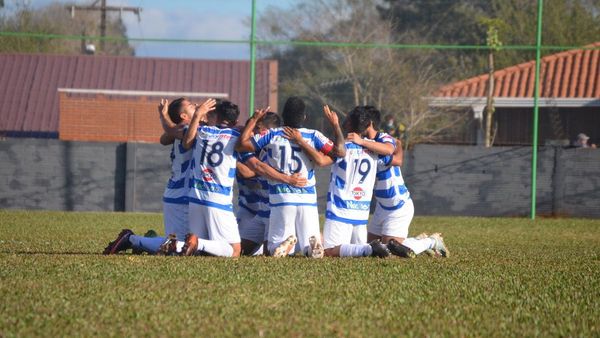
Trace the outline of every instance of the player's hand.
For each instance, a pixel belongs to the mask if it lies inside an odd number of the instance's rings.
[[[263,109],[256,109],[254,115],[251,117],[257,121],[259,120],[266,115],[270,108],[270,106],[267,107]]]
[[[298,143],[302,141],[302,137],[301,132],[297,129],[289,127],[285,126],[287,127],[283,127],[284,135],[285,138],[298,144]]]
[[[348,133],[346,140],[352,142],[358,145],[362,145],[364,142],[364,140],[359,134],[351,132],[352,133]]]
[[[159,118],[168,114],[168,105],[169,103],[167,99],[161,99],[159,104],[158,106]]]
[[[331,111],[328,105],[323,106],[325,117],[328,119],[331,124],[331,125],[335,127],[339,125],[339,120],[337,114],[333,111]]]
[[[194,113],[198,114],[198,113],[202,115],[206,114],[211,111],[215,109],[216,104],[216,100],[212,98],[209,98],[201,104],[200,105],[196,107],[196,112]]]
[[[290,176],[289,175],[289,180],[288,184],[298,187],[304,187],[307,183],[307,179],[299,174],[300,173],[296,173]]]

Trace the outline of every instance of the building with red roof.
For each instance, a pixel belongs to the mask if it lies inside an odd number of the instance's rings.
[[[131,57],[127,56],[56,55],[38,54],[0,54],[0,135],[12,137],[45,137],[69,140],[126,142],[131,141],[157,142],[162,131],[159,121],[156,107],[160,98],[165,97],[169,99],[185,96],[197,102],[209,97],[227,99],[239,105],[241,124],[248,116],[250,63],[246,61],[226,61]],[[256,66],[256,88],[255,103],[256,107],[271,106],[273,110],[277,110],[277,61],[259,60]]]
[[[540,76],[540,92],[539,105],[540,109],[539,132],[541,144],[566,144],[580,133],[587,133],[593,143],[600,143],[600,41],[580,49],[570,50],[546,56],[541,59]],[[497,125],[495,144],[504,145],[532,144],[532,138],[535,68],[535,61],[530,61],[494,72],[494,89],[495,121]],[[486,103],[489,75],[485,74],[444,86],[431,98],[430,105],[436,107],[467,107],[471,109],[476,120],[481,119]]]

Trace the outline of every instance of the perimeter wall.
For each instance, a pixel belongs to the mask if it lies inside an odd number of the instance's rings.
[[[16,139],[0,140],[0,208],[19,209],[114,211],[147,211],[158,212],[162,210],[161,197],[170,172],[169,148],[157,144],[73,142],[50,139]],[[528,216],[530,207],[530,181],[531,147],[496,147],[489,149],[473,146],[417,145],[405,154],[403,173],[416,207],[416,215],[507,216]],[[586,149],[565,149],[558,147],[542,147],[538,156],[538,214],[579,217],[600,217],[600,150]],[[320,212],[324,212],[329,178],[329,168],[316,171]]]

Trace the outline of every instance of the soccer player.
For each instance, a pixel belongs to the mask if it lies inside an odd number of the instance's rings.
[[[215,256],[230,257],[236,257],[240,255],[241,247],[237,222],[233,213],[232,202],[232,190],[236,170],[237,156],[234,146],[239,136],[239,132],[232,128],[237,122],[239,114],[238,106],[228,101],[220,101],[215,105],[216,121],[216,126],[199,126],[200,122],[205,114],[195,114],[183,139],[183,148],[188,149],[193,148],[193,156],[191,164],[190,189],[188,194],[189,202],[189,230],[182,253],[186,255],[192,255],[199,251]]]
[[[449,257],[449,252],[440,233],[435,233],[430,235],[422,234],[414,238],[407,238],[408,230],[414,214],[414,206],[408,190],[402,177],[401,168],[403,155],[401,143],[385,133],[377,131],[374,127],[380,124],[380,112],[372,107],[367,107],[370,113],[371,124],[367,131],[367,136],[378,143],[383,144],[392,144],[395,148],[394,153],[395,163],[379,163],[377,167],[377,173],[375,186],[376,208],[368,227],[368,240],[381,239],[382,243],[386,243],[392,253],[399,256],[412,258],[423,252],[433,252],[435,256]]]
[[[345,146],[345,154],[334,159],[320,154],[309,147],[300,137],[297,131],[290,129],[285,130],[287,136],[295,142],[312,158],[319,163],[324,165],[332,163],[330,183],[327,198],[327,209],[323,235],[324,241],[325,255],[335,257],[362,257],[366,256],[389,257],[390,251],[378,239],[366,244],[368,219],[376,172],[377,163],[388,164],[392,161],[392,156],[381,156],[365,147],[356,143],[356,137],[363,138],[370,123],[370,117],[368,111],[360,106],[353,109],[348,115],[344,123],[344,128],[355,141],[346,141]],[[376,143],[367,139],[364,143]]]
[[[237,217],[241,239],[242,255],[259,255],[264,253],[263,245],[267,238],[267,232],[270,213],[268,183],[267,178],[297,187],[304,187],[308,181],[298,173],[289,176],[276,170],[266,163],[266,152],[262,150],[260,154],[247,153],[241,154],[237,166],[237,179],[239,192],[238,197],[238,210]],[[255,124],[254,135],[265,135],[269,129],[280,127],[281,121],[280,116],[273,112],[268,112]]]
[[[111,242],[104,251],[104,254],[112,254],[132,248],[135,253],[147,252],[151,254],[173,252],[179,252],[184,244],[183,240],[188,232],[188,203],[187,199],[188,189],[188,173],[192,152],[184,148],[181,143],[181,138],[196,111],[203,115],[214,108],[215,101],[210,99],[199,106],[193,104],[187,99],[182,97],[175,100],[170,103],[166,100],[161,100],[158,110],[165,133],[161,136],[160,141],[162,145],[172,145],[170,156],[172,173],[163,195],[163,213],[165,233],[166,237],[148,237],[135,235],[130,229],[123,229],[115,241]]]
[[[317,207],[317,199],[315,185],[314,169],[315,163],[308,158],[301,148],[286,139],[282,128],[272,129],[262,137],[252,138],[252,132],[257,122],[261,118],[264,112],[253,116],[243,131],[236,148],[239,151],[259,152],[265,148],[267,155],[267,162],[273,167],[286,174],[300,173],[309,180],[304,188],[299,188],[269,180],[269,200],[271,212],[269,221],[268,238],[268,250],[275,257],[283,257],[294,252],[296,243],[301,253],[306,255],[310,251],[313,258],[322,257],[322,253],[315,247],[320,241],[319,217]],[[325,107],[325,115],[332,125],[336,133],[336,140],[335,144],[318,131],[302,127],[306,118],[304,101],[297,97],[290,97],[286,102],[282,113],[283,125],[294,128],[298,128],[303,139],[312,147],[325,154],[343,155],[345,150],[343,137],[336,114]]]

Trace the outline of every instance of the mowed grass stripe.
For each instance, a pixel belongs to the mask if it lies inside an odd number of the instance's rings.
[[[442,231],[453,256],[447,259],[435,259],[425,256],[414,259],[325,259],[318,261],[301,258],[280,259],[260,258],[227,259],[202,257],[101,256],[102,248],[125,226],[141,234],[149,229],[162,229],[161,214],[0,211],[0,294],[1,298],[0,336],[283,336],[537,336],[599,336],[597,320],[600,316],[600,220],[568,219],[541,219],[534,221],[512,218],[416,217],[410,233]]]

